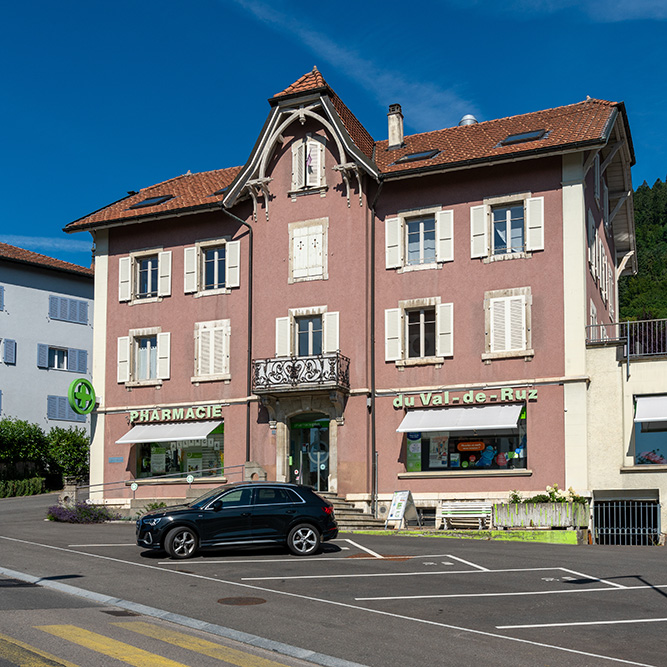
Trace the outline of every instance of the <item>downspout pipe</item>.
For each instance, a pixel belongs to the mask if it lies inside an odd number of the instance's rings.
[[[375,250],[376,240],[375,228],[376,216],[376,207],[385,180],[380,176],[379,184],[370,207],[371,219],[371,241],[370,272],[371,276],[370,283],[370,328],[371,332],[370,347],[370,371],[371,379],[370,386],[371,394],[370,398],[371,404],[371,511],[373,516],[377,517],[377,495],[378,474],[376,462],[377,453],[376,442],[376,412],[375,408],[376,390],[376,362],[375,358],[376,346],[375,287],[376,273]]]
[[[253,322],[253,230],[251,225],[232,213],[223,205],[221,208],[222,212],[240,224],[248,229],[249,235],[248,285],[248,302],[247,347],[248,351],[247,356],[247,373],[246,393],[247,397],[246,412],[246,451],[245,458],[248,463],[251,459],[250,430],[251,414],[250,399],[252,391],[252,344]]]

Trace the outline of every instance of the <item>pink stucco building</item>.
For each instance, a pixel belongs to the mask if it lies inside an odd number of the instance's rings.
[[[268,479],[299,481],[374,508],[388,501],[395,490],[410,490],[418,505],[432,507],[445,498],[505,498],[511,489],[535,493],[552,484],[588,492],[586,326],[613,322],[617,314],[617,276],[635,267],[631,172],[634,154],[623,104],[591,99],[563,107],[484,122],[466,116],[458,126],[405,137],[400,105],[389,107],[387,140],[375,141],[315,69],[270,99],[270,112],[244,166],[181,176],[145,189],[69,225],[67,231],[89,231],[95,239],[95,340],[93,378],[100,400],[94,426],[91,481],[106,500],[185,496],[189,472],[201,486],[265,473]]]

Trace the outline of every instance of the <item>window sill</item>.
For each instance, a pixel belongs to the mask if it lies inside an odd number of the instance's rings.
[[[151,380],[129,381],[124,383],[127,388],[141,387],[152,386],[160,387],[164,382],[160,379],[149,379]]]
[[[442,262],[429,262],[431,263],[405,265],[399,268],[397,272],[399,274],[425,270],[436,270],[442,268]]]
[[[295,277],[297,278],[292,277],[288,278],[288,284],[321,280],[328,280],[328,273],[324,273],[317,275],[313,276]]]
[[[155,297],[141,298],[135,297],[125,303],[129,304],[127,305],[133,306],[141,304],[152,303],[158,303],[162,301],[164,297],[160,296]]]
[[[444,364],[445,358],[443,357],[424,357],[422,358],[416,358],[397,360],[395,363],[398,368],[434,365],[439,368]]]
[[[197,291],[194,295],[194,298],[199,298],[208,296],[230,294],[232,289],[224,287],[222,288],[218,288],[214,289]]]
[[[527,477],[533,474],[531,469],[519,468],[514,469],[500,470],[481,470],[473,472],[465,471],[461,469],[437,471],[405,472],[397,474],[399,479],[422,479],[445,478],[493,477],[516,477],[520,476]]]
[[[531,361],[535,354],[533,349],[527,349],[523,350],[511,351],[487,352],[483,353],[481,357],[483,361],[488,361],[500,359],[517,358],[525,358],[526,361]]]
[[[219,375],[195,376],[191,377],[191,382],[196,385],[200,383],[210,382],[221,381],[228,383],[231,381],[231,374],[217,374]]]
[[[320,194],[320,196],[324,197],[328,190],[328,186],[324,185],[316,188],[308,188],[300,190],[292,190],[287,193],[290,198],[294,201],[298,197],[316,194]]]
[[[508,253],[492,255],[488,256],[483,259],[484,264],[500,261],[512,260],[517,259],[527,259],[532,257],[532,252],[517,252],[515,253]]]
[[[632,473],[663,473],[667,472],[667,465],[653,464],[639,464],[634,466],[624,466],[620,468],[621,474]]]

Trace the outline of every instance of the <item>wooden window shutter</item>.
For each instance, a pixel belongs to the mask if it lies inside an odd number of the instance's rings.
[[[10,339],[4,339],[4,363],[12,365],[16,363],[17,345],[16,340]]]
[[[79,350],[70,348],[69,347],[67,357],[67,370],[71,372],[77,372],[78,367],[79,355]]]
[[[513,351],[526,349],[526,300],[524,296],[509,297],[509,350]]]
[[[323,228],[319,224],[311,227],[307,228],[306,242],[307,248],[307,275],[310,277],[322,276],[324,272],[323,259]]]
[[[171,251],[159,252],[158,259],[158,296],[171,296],[171,261],[172,255]]]
[[[117,339],[117,383],[125,383],[130,381],[130,337],[124,336]]]
[[[526,251],[533,251],[544,250],[544,197],[527,198],[525,205],[526,213]]]
[[[0,311],[4,311],[4,290],[5,290],[4,286],[0,285]]]
[[[471,244],[471,258],[482,258],[488,256],[489,252],[488,245],[488,237],[487,208],[484,204],[479,206],[474,206],[470,208]]]
[[[436,260],[440,262],[446,262],[453,261],[454,257],[453,221],[454,215],[453,210],[446,210],[436,212]]]
[[[385,309],[385,361],[396,361],[403,358],[403,312],[401,308]]]
[[[170,375],[170,332],[157,333],[157,379],[169,379]]]
[[[323,353],[328,354],[336,353],[340,349],[339,338],[339,312],[328,312],[323,314]]]
[[[291,317],[281,317],[276,319],[276,357],[287,357],[291,355]]]
[[[229,288],[240,286],[240,241],[231,241],[226,243],[225,252],[226,252],[225,263],[226,271],[225,286]]]
[[[119,260],[119,301],[123,302],[131,300],[131,261],[130,257],[121,257]]]
[[[302,189],[305,185],[305,146],[302,140],[296,140],[292,145],[292,190],[297,190]]]
[[[195,293],[198,289],[198,275],[197,258],[198,254],[196,245],[184,248],[184,293]]]
[[[517,351],[526,349],[527,345],[526,318],[526,296],[516,296],[491,299],[489,303],[491,328],[490,335],[490,352]]]
[[[305,145],[305,160],[304,164],[305,170],[305,187],[321,187],[322,181],[323,147],[321,143],[313,139],[308,139]]]
[[[402,233],[403,227],[401,219],[397,217],[385,219],[385,245],[386,269],[399,268],[403,266],[403,237]]]
[[[307,277],[309,275],[308,254],[309,228],[303,227],[294,227],[292,230],[292,278],[294,279]]]
[[[453,356],[453,303],[446,303],[436,305],[436,329],[437,333],[436,340],[436,356],[441,357],[449,357]]]
[[[49,346],[45,344],[37,344],[37,368],[48,368],[48,356]]]

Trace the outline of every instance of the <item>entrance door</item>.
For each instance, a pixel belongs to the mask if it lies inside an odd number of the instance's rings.
[[[329,418],[321,414],[304,414],[292,419],[290,423],[290,446],[288,464],[290,481],[310,486],[318,491],[328,491],[329,467]]]

